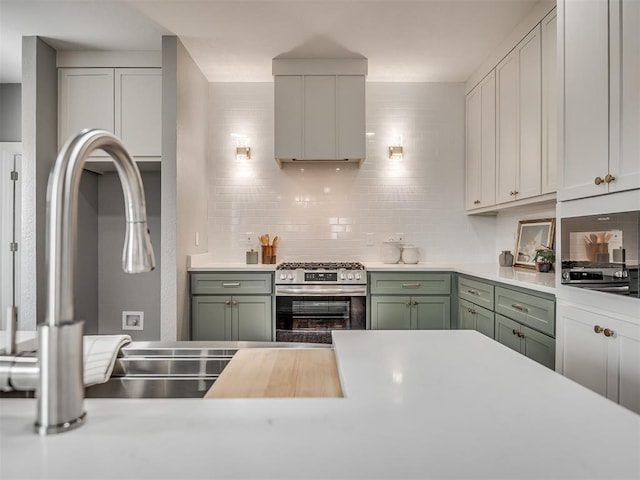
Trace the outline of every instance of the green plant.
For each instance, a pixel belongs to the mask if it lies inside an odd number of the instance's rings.
[[[535,261],[539,263],[550,263],[550,264],[555,262],[555,251],[551,248],[543,246],[535,251]]]

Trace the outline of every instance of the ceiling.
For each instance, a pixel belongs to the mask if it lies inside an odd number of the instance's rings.
[[[162,35],[178,35],[209,81],[272,81],[271,60],[275,57],[364,57],[369,59],[369,81],[434,81],[452,82],[465,81],[535,4],[536,0],[234,0],[0,0],[0,83],[19,83],[21,76],[21,35],[39,35],[57,50],[160,50]]]

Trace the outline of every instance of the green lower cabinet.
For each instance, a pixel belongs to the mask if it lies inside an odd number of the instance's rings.
[[[546,366],[551,369],[555,369],[555,339],[532,329],[499,314],[495,314],[495,339],[503,344],[541,364]]]
[[[260,295],[256,296],[211,296],[199,295],[192,297],[191,321],[192,325],[192,340],[211,341],[222,341],[226,340],[239,341],[272,341],[271,296]]]
[[[459,299],[458,320],[460,329],[469,329],[476,330],[491,338],[494,338],[494,312],[479,306],[473,304],[463,299]]]
[[[381,296],[373,295],[371,299],[371,309],[370,313],[371,329],[390,330],[423,329],[450,329],[450,296]]]

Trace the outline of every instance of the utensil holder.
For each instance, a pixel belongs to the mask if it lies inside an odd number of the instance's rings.
[[[261,245],[261,264],[276,264],[276,247],[269,245]]]

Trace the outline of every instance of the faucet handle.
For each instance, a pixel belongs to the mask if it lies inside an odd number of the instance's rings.
[[[150,233],[146,221],[140,222],[126,222],[126,226],[125,241],[123,251],[123,270],[127,273],[138,273],[149,272],[155,268],[155,259],[150,237]]]

